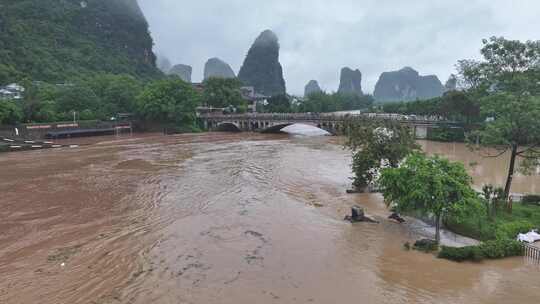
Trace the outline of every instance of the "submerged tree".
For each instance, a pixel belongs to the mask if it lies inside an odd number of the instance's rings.
[[[353,162],[352,167],[354,175],[354,179],[353,184],[357,190],[363,191],[367,187],[375,182],[381,168],[388,167],[397,167],[404,158],[413,151],[418,149],[419,147],[416,143],[414,135],[410,128],[396,121],[371,119],[365,119],[348,123],[346,127],[347,139],[346,146],[350,148],[353,152]]]
[[[490,154],[490,156],[498,157],[510,152],[510,162],[504,190],[505,198],[509,197],[513,177],[518,167],[518,158],[524,159],[521,163],[525,173],[531,166],[537,165],[540,157],[540,41],[531,41],[523,42],[501,38],[494,37],[483,41],[484,47],[480,50],[485,60],[481,61],[468,60],[459,62],[458,67],[462,81],[468,89],[468,93],[475,98],[479,98],[482,115],[488,118],[481,128],[475,132],[471,138],[477,139],[481,146],[498,149],[498,153]]]
[[[441,221],[444,216],[462,211],[467,204],[473,204],[476,195],[471,186],[472,180],[461,163],[451,162],[438,156],[428,157],[420,153],[413,153],[397,168],[387,168],[382,170],[379,181],[386,203],[400,212],[414,210],[435,218],[436,236],[436,242],[440,243],[440,233]]]

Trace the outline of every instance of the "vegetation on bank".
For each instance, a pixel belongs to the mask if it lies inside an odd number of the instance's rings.
[[[373,105],[374,99],[372,95],[359,95],[351,93],[341,93],[337,92],[335,93],[317,92],[319,93],[314,93],[307,96],[293,108],[294,112],[307,112],[318,113],[342,111],[357,110],[367,109]]]
[[[440,243],[440,230],[443,218],[453,215],[458,219],[462,219],[464,210],[479,207],[476,194],[471,187],[472,179],[467,173],[463,164],[446,160],[437,156],[429,157],[417,152],[408,155],[402,163],[397,168],[383,168],[378,182],[387,204],[395,210],[399,212],[414,210],[422,212],[425,216],[432,216],[435,220],[436,233],[435,238],[436,243]]]
[[[466,123],[467,136],[449,128],[430,131],[428,138],[445,141],[458,140],[465,137],[470,143],[479,144],[480,148],[488,148],[499,151],[491,156],[500,157],[510,154],[510,163],[504,188],[504,197],[509,198],[513,177],[517,170],[528,175],[532,169],[540,165],[540,98],[540,41],[530,41],[524,42],[495,37],[483,41],[483,46],[481,50],[483,60],[462,60],[457,63],[459,90],[448,91],[441,98],[405,103],[386,104],[382,106],[383,112],[441,116]]]
[[[191,85],[178,78],[172,78],[153,82],[146,86],[137,98],[137,113],[142,120],[148,122],[158,122],[162,124],[167,124],[179,131],[192,131],[196,130],[196,107],[200,104],[201,96]]]
[[[445,226],[449,229],[459,234],[484,241],[500,239],[514,239],[518,233],[525,233],[535,229],[540,229],[540,206],[534,204],[520,203],[515,203],[510,214],[503,203],[499,204],[495,213],[489,216],[488,213],[487,201],[483,198],[477,198],[482,205],[481,209],[467,209],[465,213],[469,215],[458,217],[453,216],[447,217],[444,221]]]
[[[472,180],[461,163],[454,163],[436,156],[430,157],[417,152],[408,144],[411,134],[395,132],[380,122],[374,121],[359,132],[349,132],[349,143],[359,142],[364,145],[348,145],[353,151],[353,169],[356,185],[363,186],[365,181],[374,182],[383,194],[386,201],[395,211],[420,214],[434,219],[436,230],[436,244],[440,241],[440,228],[443,224],[454,232],[484,241],[479,245],[460,248],[442,247],[438,257],[459,261],[469,260],[476,261],[486,258],[499,258],[523,254],[523,245],[516,241],[517,234],[540,228],[540,209],[538,196],[525,197],[522,203],[513,203],[509,195],[513,176],[518,169],[527,175],[540,165],[540,67],[540,42],[528,42],[512,41],[501,38],[486,39],[481,51],[484,61],[459,61],[458,68],[463,90],[448,92],[441,98],[404,104],[387,104],[385,111],[409,114],[436,115],[451,117],[476,127],[469,129],[469,138],[473,138],[480,146],[499,150],[498,157],[510,151],[510,164],[506,182],[503,189],[487,185],[483,188],[483,194],[477,193],[471,188]],[[402,149],[400,154],[394,154],[392,150],[380,149],[380,144],[395,142]],[[452,130],[443,128],[435,135],[443,139],[452,139]],[[388,141],[388,134],[396,135],[392,141]],[[517,157],[522,159],[518,168]]]
[[[476,99],[463,91],[452,90],[445,93],[442,97],[438,97],[426,100],[420,100],[409,102],[386,103],[379,107],[380,110],[385,113],[392,113],[410,115],[439,116],[450,120],[462,122],[468,125],[481,122],[486,117],[482,117],[480,110],[480,106]]]
[[[456,233],[478,239],[482,241],[481,245],[458,248],[441,245],[438,257],[456,261],[480,261],[484,259],[495,259],[522,255],[524,246],[515,239],[519,233],[526,233],[534,229],[540,229],[540,207],[538,202],[529,204],[525,203],[516,203],[511,211],[503,202],[492,203],[486,194],[480,195],[471,188],[472,181],[462,164],[448,161],[437,156],[429,157],[419,153],[413,153],[408,156],[398,168],[386,168],[382,170],[379,185],[386,201],[395,211],[408,213],[412,211],[434,219],[436,230],[435,243],[440,243],[440,228],[443,224],[448,229]],[[532,197],[524,201],[531,201],[537,198]]]
[[[359,110],[366,109],[372,106],[374,101],[373,97],[370,95],[360,95],[345,93],[335,93],[317,92],[304,97],[305,98],[297,98],[293,96],[285,95],[277,95],[270,98],[265,105],[259,105],[257,112],[274,113],[324,113],[342,111]]]
[[[522,244],[516,240],[506,239],[496,240],[484,242],[479,245],[460,247],[454,247],[442,246],[438,256],[440,258],[446,259],[458,262],[469,261],[479,262],[485,259],[498,259],[508,257],[519,256],[523,255],[524,248]]]
[[[154,80],[145,84],[133,76],[104,74],[62,85],[54,85],[45,83],[27,82],[23,83],[26,89],[22,100],[6,100],[0,101],[0,124],[33,123],[44,123],[60,121],[85,120],[109,120],[119,113],[131,113],[144,123],[154,123],[166,125],[184,130],[193,130],[195,126],[196,107],[201,104],[204,97],[190,85],[175,77]]]
[[[385,167],[389,167],[396,168],[403,159],[412,152],[420,148],[417,144],[414,135],[410,132],[409,128],[395,121],[389,120],[366,119],[352,122],[346,124],[346,128],[347,140],[346,145],[353,153],[353,157],[352,168],[354,173],[353,182],[353,186],[360,191],[364,191],[370,186],[374,186],[379,178],[380,170]]]
[[[222,108],[233,107],[239,113],[243,113],[247,111],[247,101],[242,96],[241,91],[242,83],[236,78],[226,78],[210,77],[203,82],[204,90],[202,94],[202,100],[204,105],[216,108]]]

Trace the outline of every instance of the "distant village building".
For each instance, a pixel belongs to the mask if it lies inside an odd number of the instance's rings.
[[[246,87],[241,87],[241,94],[244,99],[247,100],[248,104],[248,112],[253,113],[257,112],[257,106],[258,104],[267,105],[267,100],[271,97],[263,95],[256,92],[254,87],[250,86],[244,86]]]
[[[248,106],[247,111],[249,113],[257,113],[257,104],[265,105],[267,104],[267,100],[271,97],[260,94],[256,92],[254,86],[245,86],[240,88],[240,92],[243,99],[247,101]],[[225,108],[220,109],[216,108],[209,107],[206,105],[197,108],[198,114],[218,113],[224,112]],[[204,92],[204,83],[191,83],[193,88],[200,93]]]
[[[15,83],[14,83],[1,87],[0,88],[0,99],[5,100],[20,100],[23,98],[23,94],[25,90],[22,86]]]

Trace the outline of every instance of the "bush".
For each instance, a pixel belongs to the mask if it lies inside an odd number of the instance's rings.
[[[458,128],[440,127],[442,128],[432,128],[428,129],[427,139],[432,141],[449,142],[465,142],[465,136],[464,129]]]
[[[523,197],[522,202],[524,204],[540,204],[540,195],[527,195]]]
[[[519,256],[523,255],[523,246],[519,241],[508,239],[501,239],[503,240],[488,241],[476,246],[468,246],[459,248],[443,246],[437,257],[458,262],[467,261],[473,261],[477,262],[483,260],[484,258],[491,259],[496,259],[515,256]]]
[[[496,229],[495,234],[495,238],[498,240],[511,239],[515,239],[519,233],[525,233],[530,231],[536,227],[533,223],[523,220],[518,220],[516,221],[508,222],[499,224]]]
[[[438,245],[436,241],[434,240],[424,239],[422,240],[416,241],[413,247],[416,250],[421,251],[426,253],[433,252],[438,250]]]
[[[502,240],[488,241],[483,243],[478,247],[480,247],[485,258],[494,259],[515,256],[519,256],[523,255],[523,245],[519,242],[515,240],[510,240]]]
[[[442,246],[438,256],[440,258],[446,259],[458,262],[467,261],[481,261],[484,257],[480,246],[468,246],[459,248],[457,247],[452,247]]]

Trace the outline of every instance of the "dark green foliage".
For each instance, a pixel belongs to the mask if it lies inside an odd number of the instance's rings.
[[[245,109],[247,105],[246,101],[242,97],[240,89],[242,84],[237,78],[216,78],[212,77],[204,80],[204,90],[202,98],[204,104],[208,106],[219,108],[224,108],[232,105],[233,106],[240,109]]]
[[[323,92],[318,92],[309,95],[299,104],[295,110],[297,112],[304,112],[321,113],[352,110],[359,110],[369,108],[373,103],[373,97],[370,95],[361,95],[346,93],[334,93],[330,94]]]
[[[440,111],[443,115],[452,120],[459,121],[469,124],[475,122],[477,122],[481,119],[480,106],[477,100],[470,95],[462,91],[449,91],[444,94],[441,100]]]
[[[385,200],[389,206],[393,207],[400,211],[416,210],[435,218],[436,234],[436,242],[440,242],[440,222],[442,218],[452,214],[462,214],[468,207],[477,205],[476,194],[471,187],[472,180],[461,163],[453,162],[436,156],[428,157],[420,153],[412,153],[396,168],[387,168],[382,170],[379,181]]]
[[[459,248],[453,247],[442,246],[441,250],[439,253],[438,257],[458,262],[467,261],[480,261],[484,259],[497,259],[515,256],[523,256],[523,245],[518,241],[510,239],[501,239],[497,240],[484,242],[477,246],[468,246]]]
[[[516,221],[502,223],[497,226],[495,232],[495,239],[514,239],[520,233],[526,233],[537,227],[532,223],[524,219],[525,220],[514,220]]]
[[[401,102],[387,103],[382,105],[383,112],[388,113],[394,113],[408,115],[416,115],[439,116],[445,117],[447,119],[469,124],[481,121],[483,117],[480,112],[480,107],[476,99],[464,92],[458,91],[450,91],[443,94],[443,96],[425,100],[419,100],[408,102]]]
[[[19,122],[23,119],[23,113],[21,108],[18,104],[13,101],[7,100],[0,100],[0,124],[9,124],[9,125],[18,123]]]
[[[540,204],[540,195],[527,195],[523,197],[522,202],[525,204]]]
[[[512,213],[502,212],[502,210],[497,212],[492,212],[492,216],[487,216],[486,203],[484,203],[481,210],[474,208],[468,208],[459,215],[451,215],[446,218],[444,222],[447,228],[459,234],[485,241],[506,238],[515,239],[518,233],[524,233],[536,228],[540,228],[540,207],[535,205],[514,204]],[[503,208],[501,204],[498,208]]]
[[[465,132],[463,128],[452,128],[447,126],[443,126],[438,128],[428,128],[427,138],[428,140],[444,142],[465,142]]]
[[[347,142],[346,144],[353,152],[353,163],[352,167],[354,175],[354,186],[360,190],[365,188],[375,182],[379,171],[385,164],[392,167],[396,167],[411,151],[418,149],[414,136],[409,128],[395,121],[387,120],[363,119],[365,120],[352,122],[346,125]]]
[[[264,112],[273,113],[285,113],[290,112],[291,106],[291,102],[289,96],[285,95],[277,95],[268,99],[268,103],[264,108]]]
[[[505,187],[505,197],[509,197],[514,174],[521,164],[524,173],[532,167],[536,167],[540,161],[540,104],[540,87],[538,83],[540,72],[539,64],[540,60],[540,41],[530,41],[524,42],[496,37],[483,41],[484,46],[481,50],[483,61],[468,60],[459,62],[458,67],[463,81],[468,84],[468,94],[479,100],[481,113],[485,117],[490,117],[474,135],[482,146],[510,152],[510,162]],[[520,163],[517,158],[525,160]]]
[[[135,0],[101,0],[87,1],[87,7],[83,7],[80,0],[43,1],[39,0],[4,0],[0,6],[0,84],[19,81],[25,78],[55,83],[103,72],[117,74],[124,73],[147,79],[162,75],[155,67],[155,57],[152,52],[153,43],[148,31],[148,25]]]
[[[469,261],[473,261],[477,262],[483,260],[484,258],[483,254],[479,246],[454,247],[442,246],[440,251],[438,255],[439,258],[446,259],[458,262]]]
[[[64,85],[54,85],[43,83],[36,84],[28,82],[24,84],[26,89],[22,106],[24,113],[24,122],[50,122],[62,120],[72,120],[74,110],[78,119],[86,120],[101,119],[109,119],[119,113],[133,113],[135,109],[135,99],[142,89],[142,85],[134,76],[104,74],[83,79]]]
[[[157,122],[165,124],[171,124],[177,127],[182,127],[196,129],[196,107],[200,104],[201,96],[192,86],[177,78],[167,79],[156,81],[147,85],[137,99],[137,105],[138,113],[142,119],[146,121]]]
[[[95,76],[89,80],[89,85],[91,88],[100,99],[100,104],[104,112],[109,115],[113,115],[117,113],[131,113],[135,112],[136,108],[135,100],[143,88],[142,83],[133,76],[125,75],[114,75],[106,74]]]
[[[382,111],[386,113],[393,113],[409,115],[443,115],[441,106],[442,102],[442,98],[440,97],[424,100],[419,100],[408,102],[402,102],[386,103],[382,105]]]
[[[413,247],[416,250],[427,253],[433,252],[438,250],[439,247],[437,242],[433,240],[425,239],[421,240],[416,241]]]

